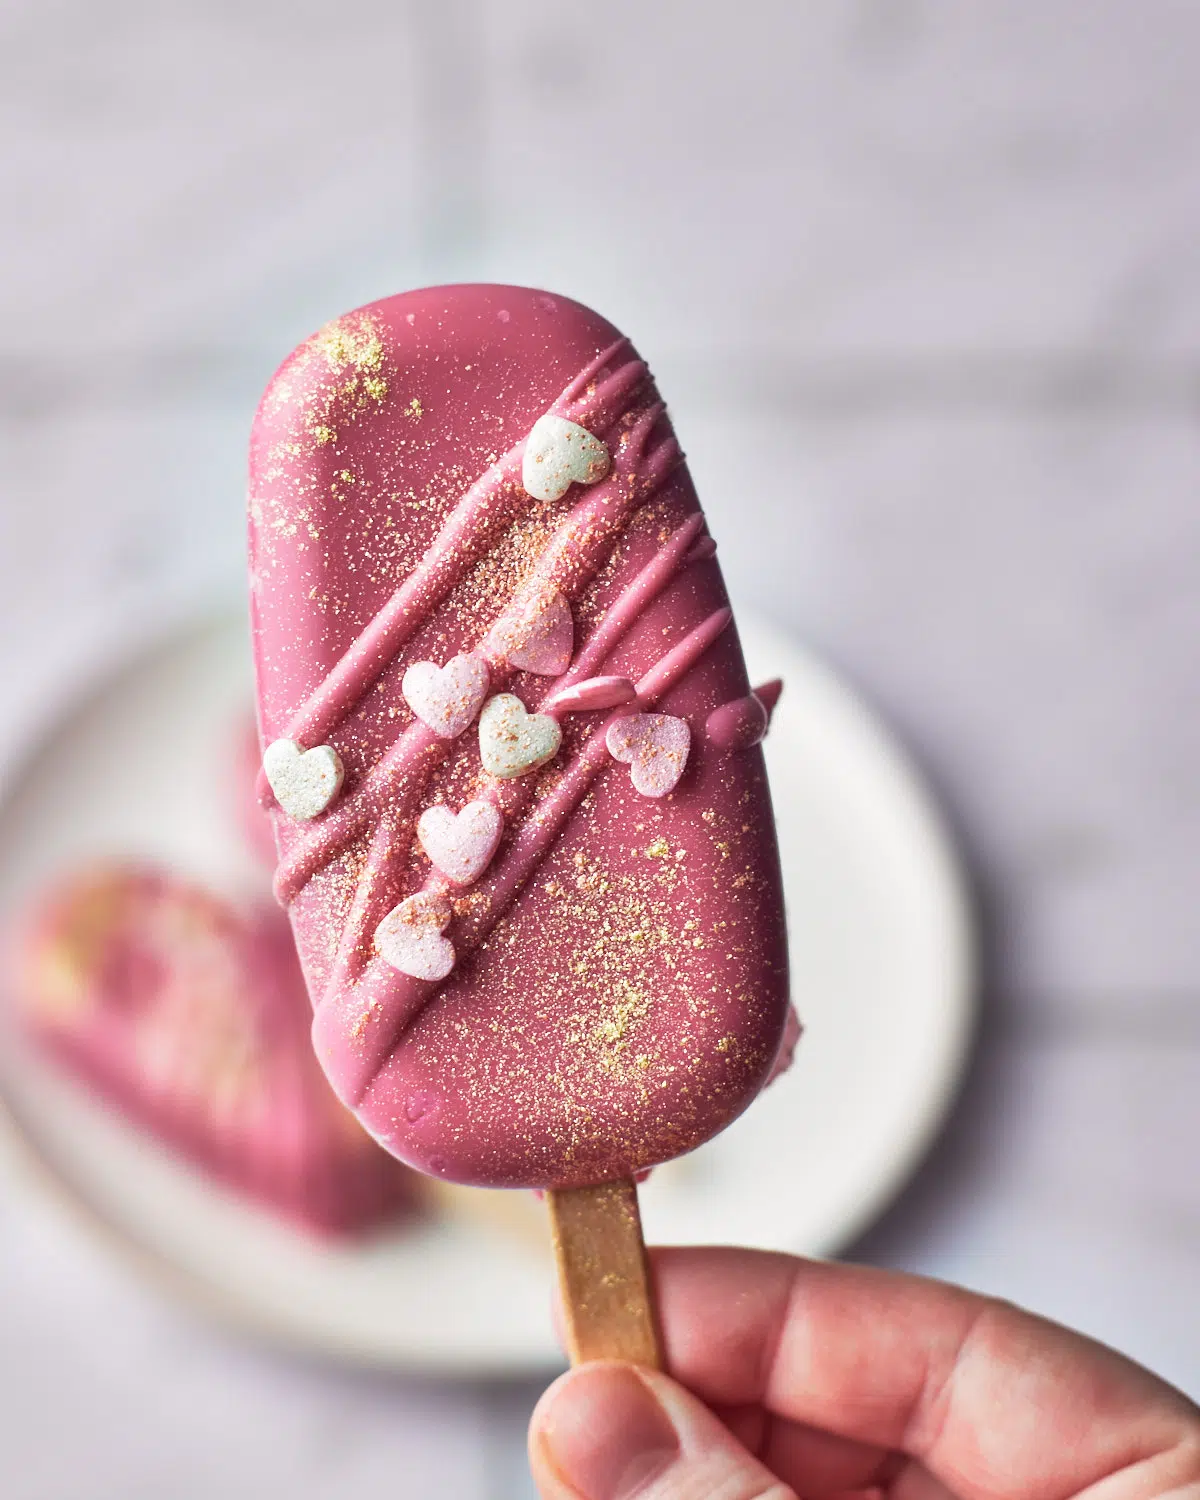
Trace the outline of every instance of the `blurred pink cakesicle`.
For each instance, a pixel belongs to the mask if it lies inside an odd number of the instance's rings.
[[[228,903],[165,871],[147,866],[101,865],[72,874],[46,893],[26,917],[17,941],[13,984],[26,1028],[44,1048],[121,1111],[212,1176],[321,1233],[354,1234],[375,1226],[417,1203],[419,1180],[372,1142],[332,1093],[313,1060],[308,1041],[308,1007],[288,925],[269,906],[242,917]]]
[[[774,827],[761,752],[745,727],[720,744],[703,732],[713,713],[751,694],[717,559],[681,452],[646,365],[614,327],[574,301],[512,286],[459,286],[404,293],[334,320],[286,359],[262,399],[251,440],[250,565],[262,751],[285,742],[345,770],[322,812],[289,816],[260,776],[281,851],[275,889],[288,908],[314,1008],[313,1043],[334,1088],[372,1134],[400,1159],[438,1178],[469,1184],[550,1189],[553,1196],[611,1184],[614,1220],[633,1211],[624,1190],[640,1172],[697,1146],[727,1126],[761,1090],[779,1053],[788,1008],[786,942]],[[453,819],[482,802],[501,815],[499,841],[471,844],[470,880],[454,881]]]

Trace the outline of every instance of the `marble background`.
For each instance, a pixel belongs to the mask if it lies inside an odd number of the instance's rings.
[[[736,7],[692,0],[344,0],[336,8],[306,0],[7,0],[0,8],[0,673],[6,689],[0,756],[77,667],[80,634],[156,590],[192,602],[238,586],[246,430],[258,391],[285,350],[333,313],[412,283],[471,278],[540,283],[598,304],[651,352],[706,501],[732,587],[826,654],[887,714],[920,759],[955,823],[976,886],[986,957],[983,1040],[955,1119],[912,1188],[852,1254],[961,1280],[1085,1327],[1200,1395],[1200,950],[1197,892],[1200,621],[1200,10],[1182,0],[1047,0],[1028,8],[993,0],[747,0]],[[346,1375],[246,1349],[146,1294],[41,1200],[10,1186],[0,1194],[0,1487],[9,1500],[348,1494],[525,1497],[521,1433],[532,1386],[429,1386]]]

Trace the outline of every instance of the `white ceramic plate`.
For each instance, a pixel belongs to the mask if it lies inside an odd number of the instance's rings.
[[[657,1242],[733,1242],[826,1255],[855,1236],[893,1195],[922,1154],[956,1089],[973,1013],[971,943],[962,883],[940,822],[906,761],[867,712],[827,670],[786,639],[750,621],[741,629],[755,682],[779,674],[787,683],[767,745],[787,890],[794,996],[807,1028],[793,1070],[714,1143],[658,1171],[642,1192],[647,1238]],[[8,1036],[1,1059],[0,1088],[18,1137],[52,1183],[141,1264],[232,1321],[293,1346],[377,1365],[472,1373],[533,1372],[559,1360],[549,1321],[549,1262],[533,1242],[461,1220],[392,1233],[356,1249],[316,1245],[206,1181],[116,1119]],[[245,626],[226,617],[185,633],[101,682],[45,736],[0,803],[0,921],[37,885],[88,855],[156,856],[233,893],[263,879],[239,844],[227,807],[231,736],[251,697]]]

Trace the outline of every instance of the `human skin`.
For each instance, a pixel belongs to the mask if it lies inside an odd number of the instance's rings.
[[[936,1282],[880,1270],[811,1262],[749,1250],[700,1248],[655,1251],[653,1266],[669,1376],[609,1362],[580,1366],[553,1384],[534,1411],[530,1434],[531,1463],[543,1500],[833,1500],[887,1496],[900,1500],[1162,1500],[1200,1500],[1200,1410],[1164,1381],[1100,1344],[1007,1304]]]

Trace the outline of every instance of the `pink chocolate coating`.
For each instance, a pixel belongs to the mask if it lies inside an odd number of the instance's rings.
[[[750,692],[737,635],[689,474],[646,366],[612,326],[578,303],[521,288],[461,285],[397,295],[334,321],[288,358],[264,395],[252,435],[250,500],[252,601],[262,741],[334,746],[347,772],[338,800],[310,823],[273,808],[280,860],[275,889],[288,906],[314,1009],[314,1045],[333,1086],[369,1131],[403,1161],[444,1179],[491,1186],[562,1187],[627,1177],[697,1146],[729,1124],[761,1090],[779,1050],[787,1007],[786,938],[773,822],[761,751],[717,749],[702,732],[712,712]],[[441,666],[462,652],[487,664],[491,694],[510,693],[559,722],[562,749],[538,770],[500,781],[481,767],[477,726],[448,741],[414,717],[400,690],[405,669],[422,660]],[[493,860],[471,887],[450,889],[424,856],[413,830],[425,807],[484,799],[500,808],[506,828]],[[520,485],[525,437],[545,414],[581,425],[609,446],[612,469],[597,483],[574,483],[558,500],[533,500]],[[605,746],[607,726],[630,712],[685,718],[693,734],[684,776],[665,798],[641,797]],[[373,934],[388,912],[420,890],[450,900],[455,966],[442,981],[414,979],[376,952]],[[558,677],[517,670],[505,656],[514,621],[570,605],[574,655]],[[591,712],[568,690],[597,678],[627,678],[637,696],[608,712]]]

